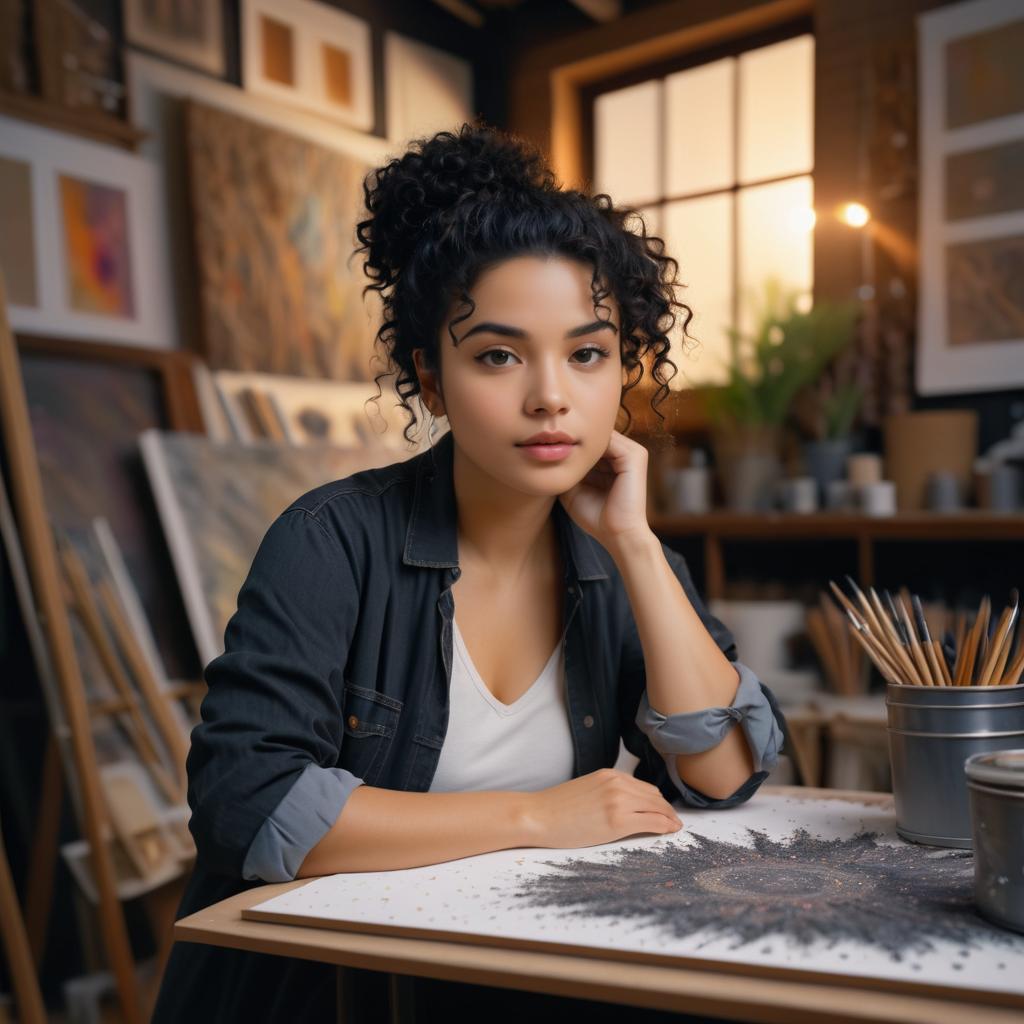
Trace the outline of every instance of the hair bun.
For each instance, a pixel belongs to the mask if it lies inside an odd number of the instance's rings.
[[[557,189],[557,182],[537,148],[516,136],[482,124],[464,123],[456,132],[444,131],[414,140],[404,154],[372,172],[364,183],[365,202],[370,218],[358,224],[357,235],[367,253],[367,273],[382,283],[391,283],[411,257],[428,223],[433,219],[439,226],[479,199],[503,196],[514,200]]]

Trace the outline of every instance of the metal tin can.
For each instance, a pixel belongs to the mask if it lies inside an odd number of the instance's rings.
[[[964,766],[970,798],[974,846],[975,886],[975,903],[980,914],[997,925],[1024,933],[1024,748],[999,752],[975,754],[968,758]]]
[[[1024,747],[1024,683],[1013,686],[923,686],[888,683],[886,700],[888,732],[897,831],[903,838],[923,844],[970,849],[972,845],[971,816],[964,763],[971,755]]]

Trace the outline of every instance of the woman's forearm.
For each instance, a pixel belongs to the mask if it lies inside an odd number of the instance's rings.
[[[502,791],[439,793],[404,792],[363,785],[352,791],[334,825],[308,853],[295,877],[305,877],[344,872],[391,870],[427,865],[497,850],[532,845],[528,808],[530,793]]]

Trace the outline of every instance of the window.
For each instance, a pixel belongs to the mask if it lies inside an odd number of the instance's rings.
[[[639,207],[650,231],[665,238],[668,254],[679,261],[680,296],[695,312],[688,331],[702,346],[687,356],[681,353],[681,326],[674,331],[672,357],[681,372],[672,380],[673,389],[723,380],[729,328],[750,329],[758,299],[768,277],[808,295],[812,285],[814,36],[802,29],[783,38],[695,58],[684,67],[648,69],[642,81],[605,83],[592,89],[592,180],[596,191],[609,193],[617,204]]]

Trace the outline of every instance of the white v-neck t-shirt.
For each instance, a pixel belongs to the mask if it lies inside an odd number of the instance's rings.
[[[490,692],[473,663],[456,621],[453,617],[453,658],[448,726],[438,764],[429,792],[497,790],[535,791],[565,782],[573,778],[574,756],[566,702],[564,663],[564,634],[536,680],[514,703],[505,705]]]

